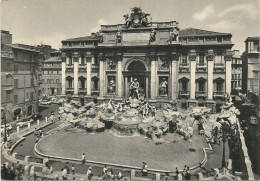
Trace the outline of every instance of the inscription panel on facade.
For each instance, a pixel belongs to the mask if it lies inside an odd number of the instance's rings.
[[[123,33],[123,41],[131,42],[135,42],[142,41],[140,42],[145,41],[149,41],[150,35],[150,34],[148,31],[147,33],[143,32],[144,33],[140,32],[138,33]]]

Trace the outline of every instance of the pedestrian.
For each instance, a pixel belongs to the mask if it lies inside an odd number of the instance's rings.
[[[87,171],[87,174],[88,180],[91,180],[92,176],[93,176],[92,171],[92,167],[89,167]]]
[[[186,178],[184,179],[189,180],[191,179],[191,174],[188,166],[187,169]]]
[[[68,162],[66,162],[66,166],[64,167],[67,171],[67,174],[70,174],[70,170],[68,164]]]
[[[20,173],[22,169],[22,166],[19,162],[18,160],[17,162],[16,168]]]
[[[143,163],[142,170],[142,174],[143,176],[147,176],[147,171],[148,173],[147,166],[147,165],[144,161]]]
[[[121,173],[120,170],[117,174],[117,179],[120,180],[123,178]]]
[[[104,178],[107,174],[107,166],[105,165],[103,169],[103,174],[102,172]]]
[[[38,135],[37,134],[37,129],[35,127],[34,132],[34,136]]]
[[[85,153],[83,153],[82,158],[82,164],[84,165],[86,160]]]
[[[9,180],[15,180],[16,175],[15,172],[14,168],[14,164],[12,164],[12,165],[9,172]]]
[[[176,177],[175,175],[177,181],[178,178],[178,173],[179,175],[178,167],[176,167]]]
[[[74,165],[72,165],[71,170],[71,171],[74,176],[75,172],[75,168]]]
[[[181,173],[178,173],[177,178],[177,180],[182,180],[183,178]]]
[[[67,180],[67,169],[64,167],[62,170],[62,176],[63,180]]]
[[[1,169],[1,175],[2,179],[6,179],[7,181],[8,177],[7,179],[8,175],[8,170],[6,166],[6,164],[3,164],[2,168]]]

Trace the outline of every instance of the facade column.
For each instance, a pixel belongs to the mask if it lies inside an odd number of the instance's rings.
[[[76,52],[73,57],[74,67],[74,95],[78,95],[78,72],[79,66],[78,62],[79,64],[78,60],[79,61],[78,55]]]
[[[226,94],[230,95],[231,93],[231,69],[232,71],[231,65],[231,61],[232,55],[230,54],[226,55],[225,56],[225,71],[226,77],[224,78],[226,78],[225,82],[226,84],[225,86],[226,90]]]
[[[129,93],[128,92],[128,78],[126,75],[124,78],[125,92],[125,97],[128,97]]]
[[[145,95],[147,99],[149,96],[149,77],[150,76],[146,75],[146,95]]]
[[[208,70],[207,81],[207,96],[208,100],[212,100],[213,98],[213,76],[214,60],[213,62],[214,58],[214,54],[211,54],[207,55],[207,66]]]
[[[175,52],[173,55],[172,53],[171,68],[171,94],[172,92],[171,96],[173,100],[176,99],[177,99],[178,95],[178,62],[179,64],[178,60],[178,56]]]
[[[122,97],[122,80],[123,82],[122,75],[122,56],[120,55],[118,55],[117,68],[117,95],[118,97]]]
[[[155,55],[152,55],[151,58],[151,92],[150,90],[151,94],[151,99],[155,99],[157,94],[157,89],[156,78],[157,74],[156,61],[157,60]]]
[[[102,98],[103,98],[104,94],[104,59],[103,54],[100,54],[99,57],[99,97]]]
[[[192,54],[189,56],[190,64],[190,99],[195,99],[196,85],[195,81],[196,65],[196,54]]]
[[[62,85],[62,95],[65,95],[66,93],[66,58],[65,54],[62,54],[62,73],[61,71],[62,75],[62,79],[61,77]]]
[[[91,57],[89,56],[86,57],[87,71],[87,87],[86,85],[87,91],[87,96],[91,96],[91,63],[95,57],[92,55]]]

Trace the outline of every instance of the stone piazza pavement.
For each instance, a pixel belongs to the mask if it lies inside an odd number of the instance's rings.
[[[61,177],[61,170],[66,164],[70,169],[73,164],[75,167],[75,175],[68,174],[68,179],[85,180],[87,179],[86,173],[89,166],[91,166],[94,177],[91,179],[95,180],[99,174],[101,175],[104,164],[87,163],[84,165],[81,164],[80,160],[69,161],[65,159],[61,160],[49,159],[50,164],[53,168],[54,172],[51,174],[43,174],[42,170],[44,166],[44,159],[37,156],[34,152],[34,144],[37,138],[33,135],[35,128],[43,130],[45,135],[54,130],[64,127],[70,123],[58,122],[41,121],[39,125],[35,125],[30,127],[30,129],[26,129],[22,130],[18,133],[12,133],[10,137],[13,143],[11,148],[7,149],[2,145],[1,157],[2,163],[7,162],[10,164],[19,161],[23,166],[28,165],[34,165],[35,169],[35,173],[37,177],[42,178],[43,176],[47,179],[54,179],[58,176]],[[206,177],[214,175],[212,168],[221,168],[222,146],[216,145],[212,145],[213,152],[207,152],[207,160],[205,164],[202,168],[198,168],[192,171],[191,179],[197,179],[198,172],[200,172]],[[115,175],[119,170],[125,178],[123,179],[130,179],[147,180],[154,179],[158,180],[165,174],[161,172],[161,174],[150,171],[147,177],[143,177],[141,173],[141,162],[140,164],[140,168],[132,169],[121,167],[108,166],[108,169],[113,169]],[[167,178],[172,180],[176,178],[174,172]],[[12,152],[15,148],[18,153],[14,153]],[[230,151],[227,149],[226,154]],[[180,172],[183,168],[179,168]],[[149,171],[149,164],[148,169]],[[228,146],[225,147],[228,148]]]

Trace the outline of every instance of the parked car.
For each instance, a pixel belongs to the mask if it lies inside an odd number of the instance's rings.
[[[48,100],[43,100],[39,103],[43,105],[48,105],[52,104],[52,101]]]
[[[6,124],[6,129],[7,133],[12,131],[13,128],[12,127],[10,124]],[[3,123],[1,126],[1,134],[3,135],[4,134],[4,130],[5,126]]]
[[[28,125],[29,120],[26,118],[19,120],[18,121],[16,125],[17,126],[24,127]]]
[[[30,116],[29,119],[33,119],[33,121],[35,121],[39,119],[40,121],[42,119],[42,115],[38,114],[34,114]]]

